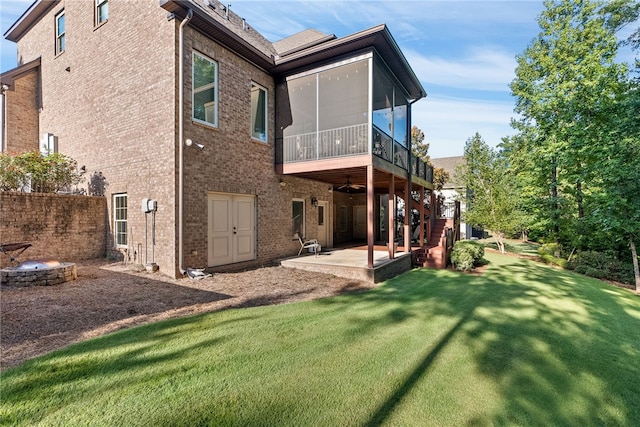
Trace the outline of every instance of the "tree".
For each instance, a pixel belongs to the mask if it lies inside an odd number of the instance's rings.
[[[425,141],[425,135],[421,129],[414,125],[411,129],[411,147],[412,155],[426,163],[430,163],[430,157],[428,154],[429,147],[429,143]]]
[[[638,183],[640,174],[638,110],[638,83],[630,80],[628,64],[615,62],[619,43],[615,33],[638,18],[640,9],[638,2],[629,0],[598,1],[582,0],[547,1],[538,20],[541,31],[517,60],[516,77],[511,86],[520,118],[512,124],[521,133],[504,144],[511,166],[518,171],[518,179],[530,209],[534,206],[543,207],[535,212],[539,224],[543,224],[553,239],[580,249],[601,248],[618,249],[625,241],[632,252],[632,259],[636,264],[635,242],[640,232]],[[635,46],[639,43],[637,30],[628,42]],[[640,281],[636,266],[636,283],[640,290]]]
[[[411,130],[412,146],[412,155],[425,162],[433,168],[433,178],[434,190],[438,191],[442,189],[445,183],[449,181],[450,177],[449,173],[444,170],[444,168],[434,166],[431,161],[428,152],[430,144],[425,141],[425,135],[418,127],[414,125]]]
[[[509,170],[507,160],[500,152],[489,147],[477,132],[473,137],[467,140],[464,152],[464,162],[457,171],[463,185],[467,188],[471,195],[471,199],[463,218],[467,223],[488,229],[493,232],[498,247],[501,253],[505,253],[504,238],[520,230],[521,224],[521,212],[518,208],[519,200],[519,195],[517,187],[513,185],[514,180]]]
[[[510,86],[516,99],[516,110],[522,117],[513,124],[524,136],[517,147],[512,147],[513,163],[522,165],[524,156],[528,156],[535,164],[528,161],[529,174],[534,173],[532,185],[545,185],[544,192],[535,192],[542,199],[537,202],[546,208],[541,212],[554,240],[572,241],[573,236],[580,236],[584,217],[586,198],[591,170],[588,166],[599,158],[597,147],[599,142],[591,128],[604,126],[612,120],[607,114],[623,89],[627,66],[615,62],[618,43],[615,32],[623,20],[612,18],[616,10],[604,2],[583,0],[566,0],[558,2],[547,1],[538,21],[541,29],[538,36],[517,59],[516,78]],[[619,1],[623,5],[631,2]],[[614,21],[619,23],[612,29]]]

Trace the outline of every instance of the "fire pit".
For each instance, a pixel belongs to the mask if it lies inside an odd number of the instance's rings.
[[[2,285],[25,286],[31,286],[35,285],[42,286],[58,285],[77,278],[77,269],[75,263],[64,262],[48,259],[40,259],[38,260],[27,260],[14,267],[6,267],[0,271],[0,282]]]

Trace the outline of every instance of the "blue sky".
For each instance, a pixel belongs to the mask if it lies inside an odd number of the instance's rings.
[[[514,133],[509,125],[514,103],[507,84],[514,78],[515,55],[521,53],[538,32],[536,18],[543,8],[541,1],[429,1],[421,0],[393,1],[305,1],[283,0],[276,1],[230,0],[232,10],[246,19],[249,24],[273,42],[310,27],[341,37],[385,22],[425,88],[429,96],[415,104],[413,110],[413,124],[424,130],[432,158],[462,155],[465,141],[478,131],[489,145],[497,145],[502,137]],[[31,0],[1,0],[0,5],[0,23],[3,35],[33,1]],[[0,72],[16,67],[15,44],[2,39]],[[151,1],[157,4],[158,0],[134,0],[139,1]]]

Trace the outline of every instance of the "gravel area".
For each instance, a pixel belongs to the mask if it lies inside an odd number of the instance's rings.
[[[78,277],[75,281],[53,286],[14,287],[0,285],[0,371],[15,366],[27,360],[74,343],[124,328],[171,318],[235,307],[246,307],[277,304],[309,300],[373,288],[374,284],[322,274],[277,267],[268,267],[237,273],[218,273],[200,280],[168,278],[160,273],[138,272],[120,263],[109,264],[102,260],[78,263]]]

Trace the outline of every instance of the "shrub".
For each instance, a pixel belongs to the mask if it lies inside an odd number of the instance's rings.
[[[630,284],[634,282],[633,268],[631,263],[626,263],[616,258],[615,254],[606,252],[588,251],[582,251],[573,256],[570,262],[567,263],[567,268],[581,274],[600,279],[607,279],[623,283]]]
[[[21,179],[23,179],[24,173],[20,170],[13,157],[4,153],[0,153],[0,191],[17,191],[22,185]]]
[[[562,248],[560,244],[556,243],[544,243],[539,247],[538,252],[541,257],[545,255],[550,255],[554,257],[558,258],[561,256]]]
[[[82,173],[77,170],[77,162],[71,158],[62,154],[54,153],[44,156],[35,151],[13,156],[5,154],[0,154],[0,190],[7,191],[26,191],[50,193],[54,193],[78,184],[82,179]]]
[[[451,255],[451,261],[455,269],[462,271],[469,271],[484,257],[484,247],[473,241],[466,240],[464,241],[457,241],[454,245]]]
[[[538,253],[542,261],[546,263],[556,265],[565,268],[567,264],[567,261],[561,257],[562,250],[562,246],[557,243],[543,243],[538,249]]]

